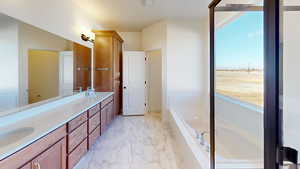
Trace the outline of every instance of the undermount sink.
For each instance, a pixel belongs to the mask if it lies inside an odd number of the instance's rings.
[[[22,128],[8,131],[2,132],[0,134],[0,147],[6,146],[12,144],[25,137],[31,134],[32,132],[33,134],[34,128],[28,127],[24,127],[26,128]]]

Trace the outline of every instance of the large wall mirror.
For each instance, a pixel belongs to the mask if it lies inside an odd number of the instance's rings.
[[[30,104],[41,104],[53,99],[71,95],[80,90],[85,90],[91,86],[91,49],[35,27],[0,13],[0,95],[0,117],[2,112],[9,112]]]

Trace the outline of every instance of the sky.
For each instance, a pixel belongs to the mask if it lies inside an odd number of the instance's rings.
[[[263,12],[247,12],[232,21],[224,26],[217,29],[216,32],[215,52],[216,68],[219,69],[243,69],[248,67],[262,69],[263,67],[263,57],[264,53],[263,48]]]

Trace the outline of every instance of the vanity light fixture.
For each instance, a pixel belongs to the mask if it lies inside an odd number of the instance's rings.
[[[94,43],[94,39],[90,39],[92,38],[86,36],[85,34],[81,34],[81,38],[84,42],[85,41],[89,42]]]

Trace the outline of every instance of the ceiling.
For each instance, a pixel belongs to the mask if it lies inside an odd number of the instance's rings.
[[[200,19],[208,15],[208,5],[211,0],[148,0],[153,5],[145,5],[145,0],[73,0],[79,7],[97,20],[103,26],[111,29],[115,29],[119,31],[141,31],[145,27],[161,20],[168,19]]]

